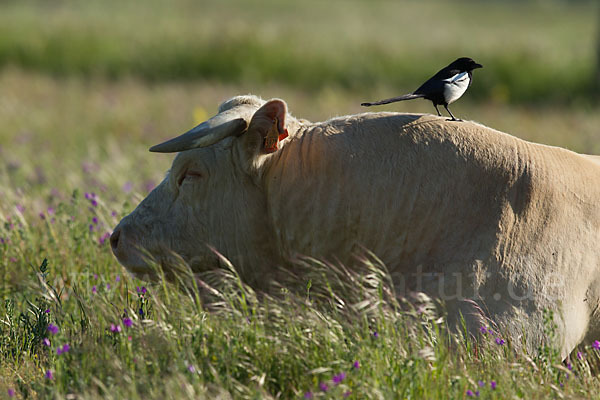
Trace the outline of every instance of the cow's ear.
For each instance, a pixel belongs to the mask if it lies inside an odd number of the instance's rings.
[[[250,161],[258,155],[276,152],[279,148],[279,142],[289,135],[286,128],[286,123],[287,105],[283,100],[277,99],[272,99],[267,102],[253,114],[247,130],[240,139],[242,149],[243,157]]]

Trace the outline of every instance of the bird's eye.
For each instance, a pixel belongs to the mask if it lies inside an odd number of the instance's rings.
[[[201,179],[204,176],[201,172],[193,170],[187,170],[179,176],[177,183],[179,187],[180,186],[185,183]]]

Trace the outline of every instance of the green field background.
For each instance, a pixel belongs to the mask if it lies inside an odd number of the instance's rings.
[[[595,65],[596,26],[597,14],[590,3],[548,2],[492,2],[342,1],[223,1],[121,2],[109,0],[92,2],[68,1],[15,2],[4,5],[0,19],[0,64],[17,66],[58,76],[138,77],[148,81],[192,80],[263,84],[274,82],[314,92],[330,87],[371,94],[378,90],[408,90],[438,68],[459,55],[468,55],[482,61],[488,68],[471,90],[474,98],[514,102],[531,101],[566,101],[593,94],[588,85]]]
[[[216,293],[211,310],[183,283],[150,283],[131,278],[113,257],[105,236],[165,176],[174,155],[148,153],[148,147],[185,131],[216,113],[219,102],[246,93],[285,99],[293,115],[315,121],[366,111],[359,104],[408,92],[460,55],[474,58],[485,67],[475,71],[471,89],[451,108],[456,115],[529,140],[600,155],[600,106],[596,77],[600,11],[597,3],[589,1],[319,1],[233,0],[115,1],[0,1],[0,297],[0,397],[14,393],[17,398],[299,398],[310,395],[314,398],[465,398],[479,389],[481,398],[593,398],[600,393],[597,350],[582,347],[583,359],[561,364],[551,344],[553,332],[552,316],[548,316],[548,343],[536,356],[523,354],[498,330],[473,340],[445,333],[433,308],[410,311],[390,299],[385,268],[373,260],[365,263],[370,275],[355,278],[354,286],[343,284],[347,272],[314,262],[305,275],[291,279],[307,289],[260,300],[238,281],[232,268],[214,279]],[[435,111],[428,101],[394,103],[376,110],[427,113]],[[56,352],[67,343],[71,349],[62,355]],[[55,335],[48,331],[49,323],[60,328]],[[111,324],[121,326],[122,332],[111,332]],[[125,327],[124,318],[132,319],[132,327]]]

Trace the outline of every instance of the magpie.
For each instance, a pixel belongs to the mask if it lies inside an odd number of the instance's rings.
[[[372,106],[392,103],[394,102],[419,98],[423,98],[432,101],[438,115],[441,116],[438,105],[443,105],[452,118],[448,121],[461,121],[460,119],[456,119],[447,106],[458,99],[464,94],[471,83],[472,79],[472,71],[477,68],[482,68],[482,65],[477,63],[470,58],[463,57],[458,59],[439,71],[412,93],[375,102],[367,103],[361,103],[361,106]]]

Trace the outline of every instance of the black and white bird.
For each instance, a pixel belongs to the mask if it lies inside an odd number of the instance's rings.
[[[443,105],[446,109],[451,117],[450,121],[462,121],[455,118],[447,106],[459,99],[466,91],[470,85],[472,80],[472,71],[477,68],[482,68],[482,65],[477,63],[470,58],[463,57],[456,60],[438,72],[411,94],[404,95],[375,102],[360,104],[363,106],[372,106],[392,103],[394,102],[419,98],[424,98],[432,102],[437,112],[438,116],[442,116],[437,105]]]

